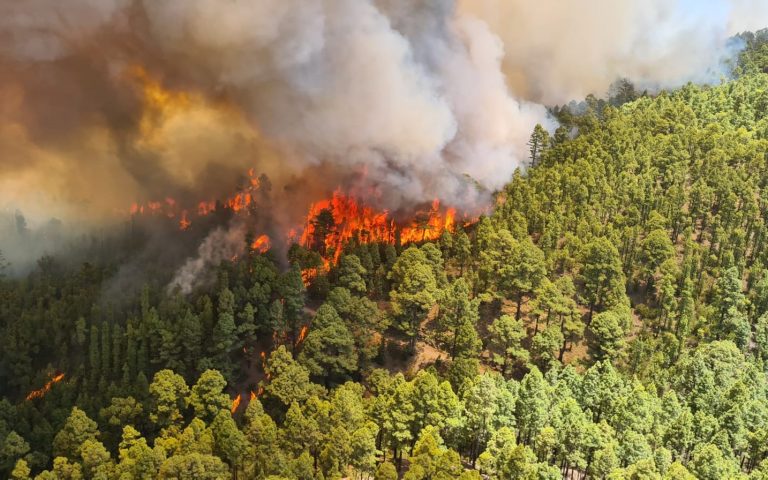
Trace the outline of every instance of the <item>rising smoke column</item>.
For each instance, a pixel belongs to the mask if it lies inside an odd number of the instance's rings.
[[[244,251],[246,233],[245,226],[240,223],[236,223],[229,228],[218,228],[212,231],[203,241],[200,245],[196,255],[188,259],[177,271],[169,286],[169,291],[173,292],[177,287],[182,294],[189,294],[195,287],[211,280],[217,266],[223,261],[231,261]]]
[[[288,1],[235,2],[221,10],[219,1],[147,2],[151,30],[155,32],[164,55],[190,76],[196,73],[201,82],[226,90],[271,139],[290,146],[299,168],[317,164],[327,165],[327,174],[341,182],[348,172],[364,172],[366,182],[377,186],[390,208],[439,197],[455,203],[476,204],[479,198],[470,178],[490,189],[498,188],[524,159],[525,142],[535,122],[547,123],[545,108],[516,100],[509,95],[500,66],[503,44],[479,21],[456,17],[450,2],[391,2],[387,5],[357,0],[338,0],[315,3],[313,7]],[[211,21],[226,28],[209,29]]]

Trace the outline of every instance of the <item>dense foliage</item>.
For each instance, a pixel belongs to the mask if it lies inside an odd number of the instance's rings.
[[[588,477],[614,479],[768,479],[768,223],[768,76],[762,73],[763,36],[758,32],[740,61],[741,77],[716,87],[687,86],[677,91],[638,98],[630,84],[620,83],[608,103],[587,98],[584,110],[554,109],[562,126],[552,135],[537,127],[530,140],[532,168],[515,176],[498,195],[495,213],[429,244],[405,246],[351,243],[329,274],[314,275],[321,254],[294,245],[287,270],[272,255],[255,252],[220,266],[216,285],[187,297],[149,285],[137,299],[113,301],[104,287],[120,266],[108,261],[85,264],[75,271],[46,256],[26,279],[0,278],[0,476],[20,479],[205,478],[306,479],[359,478],[392,479],[550,479]],[[61,372],[64,378],[31,395]]]

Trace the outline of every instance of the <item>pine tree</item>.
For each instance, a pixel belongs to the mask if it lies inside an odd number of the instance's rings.
[[[284,317],[295,340],[303,322],[305,301],[305,287],[301,275],[301,270],[297,264],[293,264],[288,272],[281,278],[280,287],[280,296],[284,300],[283,307]]]
[[[541,162],[542,154],[549,146],[549,134],[539,123],[534,128],[534,129],[528,143],[531,163],[529,164],[533,167],[535,167]]]
[[[420,324],[437,300],[436,296],[438,292],[437,282],[434,276],[434,269],[422,251],[415,247],[409,247],[397,260],[389,275],[394,285],[394,290],[390,292],[393,311],[401,320],[401,327],[410,339],[409,346],[410,351],[414,353],[420,332]]]
[[[189,389],[183,377],[169,370],[161,370],[154,375],[152,383],[148,386],[152,401],[152,406],[150,416],[150,420],[160,429],[179,425],[183,420],[183,414],[188,404],[188,399]]]
[[[80,446],[87,440],[96,440],[99,434],[97,424],[86,415],[83,411],[74,406],[63,427],[56,435],[53,442],[53,453],[57,456],[65,457],[71,460],[76,460],[80,459]]]
[[[366,293],[366,284],[364,278],[367,272],[360,262],[360,259],[355,255],[343,255],[340,260],[338,274],[338,284],[354,293],[362,295]]]
[[[234,316],[234,297],[231,291],[225,288],[220,294],[219,299],[218,317],[213,330],[211,348],[211,353],[213,356],[213,365],[228,379],[232,378],[234,369],[230,357],[230,355],[237,346],[237,331]]]
[[[196,384],[191,388],[191,392],[189,398],[189,403],[194,410],[196,417],[206,422],[210,423],[218,414],[221,410],[228,410],[230,402],[228,395],[223,392],[227,384],[226,380],[221,373],[215,370],[206,370],[199,378]]]
[[[491,346],[501,353],[494,354],[494,362],[501,367],[502,373],[506,375],[510,366],[510,361],[517,363],[523,363],[527,362],[529,355],[528,351],[524,349],[521,342],[526,336],[525,327],[521,321],[507,315],[502,315],[492,323],[489,329],[489,341]]]
[[[89,352],[89,377],[92,384],[96,384],[102,373],[101,368],[101,356],[99,340],[100,340],[98,326],[92,323],[90,329],[90,340],[88,352]]]
[[[469,287],[467,283],[463,278],[459,278],[450,285],[447,292],[440,301],[440,313],[438,317],[438,326],[442,331],[445,343],[452,359],[459,355],[459,330],[463,329],[463,340],[466,346],[468,341],[467,336],[469,328],[474,329],[479,317],[479,299],[471,299]]]
[[[625,280],[618,251],[607,238],[597,238],[586,245],[581,255],[581,262],[580,275],[584,285],[584,291],[583,295],[589,307],[588,324],[592,321],[592,316],[595,309],[620,304],[625,296]]]

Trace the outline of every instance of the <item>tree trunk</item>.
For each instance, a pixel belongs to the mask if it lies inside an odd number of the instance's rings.
[[[418,319],[415,314],[411,319],[412,334],[409,341],[409,351],[412,356],[415,353],[419,330],[420,327]]]
[[[561,348],[560,349],[558,359],[561,363],[563,360],[564,354],[567,349],[567,340],[568,339],[564,338],[563,344]]]
[[[505,348],[504,355],[504,360],[502,368],[502,375],[506,377],[507,371],[509,358],[509,354],[508,356],[507,352]]]

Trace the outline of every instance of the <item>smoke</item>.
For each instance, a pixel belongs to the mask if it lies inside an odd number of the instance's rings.
[[[472,205],[478,201],[478,193],[466,175],[490,189],[498,188],[522,161],[526,138],[536,122],[547,123],[545,108],[511,98],[500,67],[503,46],[480,21],[456,17],[450,2],[381,2],[340,0],[312,3],[274,0],[231,2],[225,10],[214,0],[146,2],[150,31],[154,33],[159,49],[188,78],[192,77],[205,89],[225,91],[271,139],[292,149],[295,168],[321,163],[329,165],[328,175],[338,181],[349,172],[364,172],[365,182],[379,187],[390,208],[439,197],[453,202]]]
[[[726,17],[729,18],[728,32],[732,34],[748,31],[753,31],[768,28],[768,3],[760,0],[734,0],[731,2],[727,2],[720,0],[720,4],[726,4],[726,9],[730,14]]]
[[[657,0],[618,2],[611,0],[431,0],[167,0],[30,0],[0,2],[0,209],[23,212],[32,224],[43,224],[51,217],[93,225],[124,216],[131,203],[168,198],[188,203],[219,198],[233,192],[250,166],[270,176],[281,221],[289,225],[310,202],[338,187],[370,196],[370,201],[394,211],[437,198],[464,210],[482,203],[526,161],[526,139],[537,122],[552,127],[543,105],[605,92],[616,77],[628,77],[648,88],[674,86],[687,81],[713,82],[721,78],[723,58],[733,53],[726,38],[737,31],[768,24],[768,7],[756,0]]]
[[[634,1],[590,0],[573,1],[545,0],[530,2],[519,0],[459,0],[459,11],[465,15],[474,15],[484,21],[504,42],[505,52],[503,67],[514,95],[547,104],[564,103],[591,94],[604,95],[612,81],[620,77],[630,78],[641,87],[652,89],[676,87],[688,82],[707,83],[717,82],[728,72],[725,60],[731,59],[740,46],[728,41],[729,37],[743,30],[768,27],[768,4],[761,0],[656,0]]]
[[[228,229],[218,228],[212,231],[199,246],[196,256],[188,259],[182,267],[178,269],[168,288],[171,292],[178,288],[183,295],[191,293],[195,288],[207,282],[217,266],[223,261],[233,259],[244,251],[246,230],[243,224],[237,223]]]

